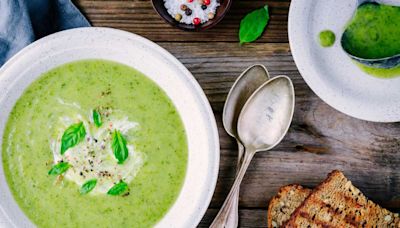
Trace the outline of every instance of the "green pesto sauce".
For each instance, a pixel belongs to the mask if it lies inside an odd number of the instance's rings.
[[[58,67],[44,74],[27,88],[14,107],[9,117],[4,134],[2,149],[3,163],[6,178],[15,199],[27,216],[39,227],[150,227],[156,224],[165,214],[175,201],[181,189],[186,171],[188,154],[186,136],[183,124],[174,106],[168,97],[155,83],[139,72],[127,66],[103,60],[87,60],[71,63]],[[68,180],[57,182],[55,177],[47,174],[53,164],[53,156],[50,146],[51,135],[61,114],[61,110],[69,110],[56,100],[61,99],[69,103],[79,104],[88,113],[95,107],[103,106],[122,111],[129,120],[137,122],[140,126],[133,136],[128,137],[128,143],[135,145],[136,150],[142,152],[145,156],[143,167],[129,185],[130,194],[126,196],[92,195],[80,195],[78,185]]]
[[[332,31],[328,30],[324,30],[319,33],[319,37],[320,45],[323,47],[329,47],[333,45],[335,41],[336,38],[334,33]]]
[[[399,76],[400,76],[400,66],[388,69],[378,68],[369,67],[360,63],[354,61],[360,69],[367,73],[367,74],[380,78],[393,78]]]
[[[386,5],[374,3],[365,3],[358,7],[354,17],[347,26],[342,38],[342,44],[344,49],[349,53],[357,57],[369,59],[382,58],[400,54],[400,7]]]

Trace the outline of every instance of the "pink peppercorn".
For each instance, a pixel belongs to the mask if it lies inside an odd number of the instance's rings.
[[[194,25],[198,25],[202,22],[201,21],[200,19],[196,17],[196,18],[193,19],[193,21]]]

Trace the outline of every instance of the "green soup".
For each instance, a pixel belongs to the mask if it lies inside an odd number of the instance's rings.
[[[30,85],[19,99],[11,112],[5,129],[2,148],[3,164],[7,181],[15,199],[27,216],[39,227],[149,227],[157,223],[166,213],[175,201],[181,189],[186,172],[188,149],[184,128],[180,117],[171,101],[157,85],[139,72],[127,66],[103,60],[87,60],[67,64],[56,68],[46,73]],[[85,138],[63,154],[60,153],[59,145],[68,126],[80,122],[86,131]],[[121,133],[127,147],[127,159],[121,164],[117,161],[111,134],[117,131]],[[62,175],[48,175],[49,170],[56,164],[62,161],[74,164]],[[129,189],[118,195],[107,194],[110,186],[117,183],[117,179],[127,184]],[[81,194],[82,183],[88,180],[97,178],[98,182],[92,191],[86,194]],[[102,126],[98,126],[93,114],[96,110],[100,116]]]
[[[372,59],[388,57],[395,55],[400,54],[400,7],[386,5],[374,3],[365,3],[358,7],[354,17],[347,26],[342,38],[342,44],[344,49],[349,53],[357,57]]]

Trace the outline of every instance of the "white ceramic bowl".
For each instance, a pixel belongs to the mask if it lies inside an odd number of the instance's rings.
[[[2,144],[3,132],[9,113],[25,88],[41,74],[59,65],[77,60],[88,59],[107,59],[128,65],[142,72],[158,84],[167,94],[175,105],[183,121],[187,135],[189,151],[187,172],[182,189],[176,201],[162,220],[158,222],[157,227],[195,227],[204,215],[213,194],[218,174],[219,162],[219,141],[215,118],[207,99],[202,90],[192,75],[178,60],[165,50],[151,41],[134,34],[110,28],[80,28],[57,33],[44,38],[28,46],[6,63],[0,70],[0,145]],[[10,227],[30,227],[34,226],[21,210],[13,198],[5,179],[2,163],[0,161],[0,226]]]
[[[393,122],[400,121],[400,77],[388,79],[380,79],[367,74],[354,64],[341,47],[340,40],[346,25],[353,15],[357,7],[358,0],[292,0],[290,7],[288,26],[290,46],[294,60],[303,78],[313,91],[323,100],[334,108],[346,114],[360,119],[379,122]],[[332,30],[336,36],[336,42],[332,47],[324,48],[320,46],[318,38],[319,32],[327,29]],[[400,0],[377,0],[377,2],[394,5],[399,5]]]

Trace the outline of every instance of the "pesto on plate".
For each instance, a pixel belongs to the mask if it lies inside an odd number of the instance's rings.
[[[389,57],[400,54],[400,7],[375,3],[365,3],[359,6],[354,16],[347,26],[342,37],[342,44],[344,49],[349,53],[357,57],[368,59],[373,59]]]

